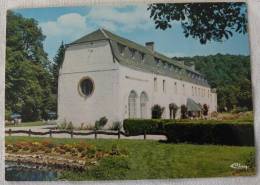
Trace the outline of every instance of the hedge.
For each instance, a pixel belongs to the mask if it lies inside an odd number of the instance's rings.
[[[155,119],[125,119],[123,123],[123,127],[126,133],[130,135],[135,135],[144,134],[145,131],[148,134],[163,134],[164,132],[164,126],[166,123],[173,122],[173,120]]]
[[[192,143],[199,144],[214,144],[227,145],[248,146],[254,146],[254,128],[253,124],[232,124],[228,123],[214,124],[208,124],[202,123],[204,124],[180,123],[173,124],[166,124],[164,127],[166,136],[168,141],[177,143],[182,142]]]

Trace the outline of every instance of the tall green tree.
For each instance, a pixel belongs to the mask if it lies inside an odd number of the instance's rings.
[[[63,42],[62,42],[53,60],[52,72],[54,80],[53,83],[53,93],[56,94],[57,94],[58,84],[58,82],[59,70],[63,62],[65,53],[65,46]]]
[[[6,113],[7,115],[13,112],[17,112],[22,114],[22,119],[25,121],[35,120],[46,117],[47,112],[53,107],[53,100],[50,98],[52,94],[51,90],[52,78],[50,71],[50,63],[47,58],[47,55],[43,48],[43,42],[45,38],[40,29],[37,22],[33,19],[24,18],[22,16],[11,11],[7,11],[6,48],[6,100]]]
[[[196,69],[206,76],[211,87],[217,89],[218,101],[218,107],[220,111],[229,111],[233,109],[238,107],[247,109],[252,110],[252,88],[251,79],[250,60],[250,56],[234,55],[225,55],[219,54],[215,55],[204,56],[186,57],[174,57],[178,60],[183,60],[187,63],[194,62]]]
[[[208,41],[221,41],[228,38],[232,37],[234,32],[243,33],[243,34],[247,33],[247,9],[245,3],[237,2],[227,3],[219,2],[217,3],[165,3],[153,4],[149,5],[148,10],[150,10],[150,16],[154,21],[157,28],[164,30],[172,27],[172,23],[176,21],[180,22],[181,26],[182,26],[185,37],[192,37],[200,40],[200,43],[204,44]]]

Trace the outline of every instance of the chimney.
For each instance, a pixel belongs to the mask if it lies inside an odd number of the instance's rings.
[[[145,45],[147,48],[153,51],[154,51],[154,42],[146,42]]]

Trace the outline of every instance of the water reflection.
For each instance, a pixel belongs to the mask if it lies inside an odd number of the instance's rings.
[[[49,169],[42,169],[35,167],[37,166],[25,165],[21,165],[16,163],[10,162],[6,162],[5,171],[5,179],[8,181],[50,181],[57,180],[57,172]]]

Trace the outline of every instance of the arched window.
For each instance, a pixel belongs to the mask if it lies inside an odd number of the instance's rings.
[[[147,118],[147,107],[148,97],[146,93],[144,92],[142,92],[140,96],[140,109],[141,113],[140,111],[141,118]]]
[[[137,103],[136,105],[137,98],[137,94],[136,92],[132,90],[129,95],[128,100],[129,118],[135,118],[137,117],[136,112],[136,111],[137,107],[136,109]]]

